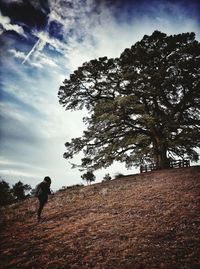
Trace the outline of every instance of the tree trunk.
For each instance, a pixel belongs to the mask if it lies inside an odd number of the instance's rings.
[[[160,143],[160,141],[158,140],[154,143],[153,147],[154,151],[154,156],[153,156],[155,164],[157,169],[162,169],[169,168],[170,164],[169,163],[169,159],[167,157],[167,148],[165,144],[166,143]]]

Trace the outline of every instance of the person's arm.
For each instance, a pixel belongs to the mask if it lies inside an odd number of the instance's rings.
[[[51,194],[50,184],[49,186],[48,184],[48,194]]]

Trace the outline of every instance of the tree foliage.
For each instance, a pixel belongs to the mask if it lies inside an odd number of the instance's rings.
[[[31,186],[27,184],[24,184],[20,181],[19,181],[10,188],[9,184],[6,181],[2,180],[0,182],[0,206],[4,206],[19,201],[26,199],[29,195],[27,194],[26,193],[31,190]]]
[[[84,155],[81,166],[92,169],[96,169],[109,166],[116,160],[125,163],[127,167],[147,162],[155,162],[158,168],[166,167],[170,158],[187,157],[194,161],[198,160],[196,149],[200,146],[200,43],[195,40],[195,33],[186,33],[170,36],[156,30],[151,36],[145,35],[142,40],[138,42],[129,49],[125,49],[118,59],[104,57],[86,62],[65,80],[58,93],[60,103],[68,110],[79,110],[85,107],[88,111],[88,116],[83,119],[87,127],[82,136],[71,140],[65,144],[67,149],[63,156],[67,159],[82,151]]]
[[[9,185],[6,181],[2,180],[0,182],[0,206],[2,206],[13,203],[14,199],[14,197],[13,196]]]
[[[81,174],[81,178],[87,182],[87,184],[92,182],[95,181],[96,178],[94,174],[93,175],[93,171],[88,171],[82,175]]]
[[[12,190],[13,196],[15,197],[16,201],[20,201],[26,199],[27,195],[26,196],[26,192],[31,190],[31,186],[27,184],[24,184],[20,181],[17,182],[17,183],[13,185]]]
[[[109,173],[105,174],[105,176],[103,178],[103,182],[106,182],[111,180],[112,179]]]

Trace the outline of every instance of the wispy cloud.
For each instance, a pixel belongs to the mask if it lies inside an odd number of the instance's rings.
[[[35,44],[31,50],[26,56],[22,63],[23,65],[31,56],[32,55],[37,52],[42,50],[44,48],[45,44],[46,43],[42,40],[38,39],[38,40]]]
[[[8,52],[9,52],[16,58],[25,60],[24,59],[26,58],[26,54],[24,52],[15,50],[16,49],[9,49]]]
[[[25,38],[26,36],[26,35],[23,29],[24,28],[16,24],[12,24],[10,18],[2,15],[1,11],[0,13],[0,25],[2,29],[1,28],[1,33],[3,33],[5,31],[13,31],[19,34],[24,36]]]
[[[34,52],[33,48],[27,56],[24,52],[15,50],[16,49],[11,49],[7,51],[12,54],[14,57],[15,58],[23,60],[22,63],[23,64],[27,63],[34,67],[40,68],[44,68],[48,66],[51,67],[58,67],[57,63],[51,58],[53,57],[48,56],[43,53],[42,53],[38,50],[37,49],[37,53],[34,54]],[[33,56],[31,60],[31,55]]]
[[[31,178],[32,176],[32,174],[26,172],[18,171],[20,170],[8,169],[2,169],[1,172],[2,175],[6,175],[11,177],[14,176],[19,178],[22,177],[26,177]]]
[[[57,51],[65,56],[69,61],[67,64],[71,64],[72,69],[75,65],[77,68],[77,64],[72,64],[71,57],[75,58],[75,54],[82,46],[84,53],[80,53],[79,56],[82,55],[83,60],[89,60],[88,56],[83,58],[83,55],[87,55],[90,50],[94,52],[94,48],[93,39],[91,33],[91,28],[97,23],[96,16],[98,15],[92,13],[95,5],[95,1],[86,0],[84,6],[80,0],[67,1],[57,0],[53,0],[49,2],[50,12],[48,16],[48,21],[46,31],[34,31],[32,34],[38,38],[38,41],[36,42],[23,61],[23,64],[30,60],[33,55],[37,55],[38,51],[41,52],[44,48],[46,44],[48,44]],[[60,29],[59,28],[62,38],[58,39],[53,37],[49,35],[50,28],[52,22],[59,23]],[[94,56],[90,53],[89,53],[90,56]]]
[[[21,4],[25,1],[23,0],[3,0],[1,1],[7,3],[5,4],[9,4],[16,3]]]

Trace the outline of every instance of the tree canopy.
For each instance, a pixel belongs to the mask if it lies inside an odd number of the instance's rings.
[[[28,196],[29,198],[29,194],[25,194],[31,190],[31,186],[27,184],[24,184],[20,181],[19,181],[12,186],[12,188],[11,189],[9,185],[5,180],[1,180],[0,183],[0,206],[3,206],[26,199]]]
[[[142,40],[138,42],[130,48],[123,51],[119,58],[111,58],[103,57],[86,62],[71,74],[69,78],[64,81],[58,92],[59,102],[68,110],[80,110],[85,107],[88,111],[88,116],[83,119],[87,127],[83,133],[82,137],[74,138],[65,144],[66,148],[65,159],[72,158],[76,154],[82,151],[84,155],[81,166],[90,169],[96,169],[110,166],[115,160],[125,163],[127,167],[148,162],[155,162],[158,168],[164,168],[168,166],[170,158],[186,157],[194,161],[198,161],[198,154],[196,150],[200,145],[200,43],[196,40],[194,32],[168,36],[156,30],[151,36],[145,35]]]
[[[91,185],[91,182],[95,181],[96,178],[94,174],[93,175],[93,171],[88,171],[82,175],[81,177],[84,181],[85,179],[88,185],[89,182]]]
[[[24,184],[20,181],[17,182],[17,183],[13,185],[12,191],[14,196],[17,202],[18,201],[26,199],[26,192],[31,190],[31,186],[27,184]]]
[[[4,205],[10,204],[14,202],[14,198],[12,194],[12,192],[9,185],[6,181],[2,180],[0,182],[0,206],[6,206]]]

